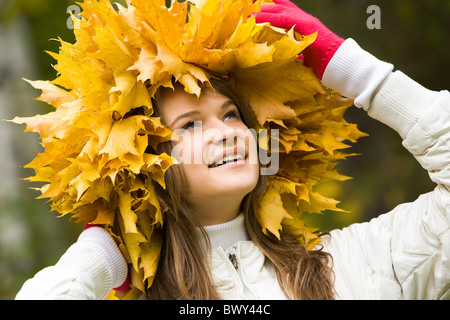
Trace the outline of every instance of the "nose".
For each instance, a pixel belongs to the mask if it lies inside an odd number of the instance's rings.
[[[214,126],[211,126],[205,129],[204,133],[204,140],[208,143],[215,144],[234,145],[237,141],[238,136],[239,134],[238,129],[234,128],[219,120],[220,121],[216,121]]]

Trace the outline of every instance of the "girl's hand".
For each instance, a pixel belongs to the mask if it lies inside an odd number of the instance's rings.
[[[321,79],[328,64],[331,59],[344,40],[332,32],[326,27],[315,17],[305,12],[288,0],[272,0],[276,5],[266,5],[261,7],[261,12],[256,12],[252,14],[256,19],[256,23],[263,23],[267,22],[276,27],[287,29],[294,27],[295,31],[302,35],[309,35],[318,32],[318,35],[314,43],[303,51],[305,65],[312,67],[316,75]]]

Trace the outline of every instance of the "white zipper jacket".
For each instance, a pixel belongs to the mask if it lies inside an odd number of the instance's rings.
[[[403,144],[429,173],[430,177],[437,185],[434,191],[421,196],[414,202],[401,205],[390,212],[368,222],[333,231],[323,242],[325,250],[333,256],[336,299],[450,299],[450,95],[449,91],[435,92],[426,89],[398,71],[393,72],[393,66],[377,59],[359,47],[353,39],[347,39],[338,50],[326,69],[323,79],[323,84],[355,100],[355,105],[366,110],[370,116],[384,123],[397,131],[403,139]],[[104,299],[111,289],[122,285],[127,275],[127,265],[109,234],[101,228],[90,228],[82,233],[76,243],[72,245],[55,266],[45,268],[24,284],[15,299]],[[211,240],[213,249],[209,256],[214,282],[223,299],[286,299],[278,283],[273,266],[258,248],[247,238],[242,214],[236,219],[225,224],[206,228]]]

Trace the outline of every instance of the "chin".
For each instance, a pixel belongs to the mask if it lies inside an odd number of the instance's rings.
[[[258,171],[254,172],[238,173],[233,172],[229,173],[225,173],[211,180],[215,183],[213,183],[212,189],[216,190],[218,194],[242,195],[244,196],[252,191],[256,186],[259,178]]]

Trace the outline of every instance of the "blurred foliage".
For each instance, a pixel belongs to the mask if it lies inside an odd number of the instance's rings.
[[[42,79],[51,79],[55,78],[55,70],[50,67],[54,60],[43,51],[57,52],[59,47],[58,37],[66,41],[70,42],[74,41],[73,31],[66,28],[66,22],[68,18],[67,8],[75,2],[71,0],[42,0],[38,1],[24,0],[2,0],[6,3],[0,12],[0,24],[11,23],[17,19],[26,19],[29,26],[29,40],[35,49],[35,61],[39,74]]]
[[[438,90],[450,88],[450,79],[447,75],[450,44],[447,40],[447,33],[450,29],[450,1],[434,0],[372,0],[321,0],[309,1],[295,1],[306,11],[316,16],[333,31],[345,38],[352,37],[365,49],[381,59],[393,63],[399,69],[429,89]],[[398,134],[381,124],[369,118],[364,111],[351,107],[346,116],[349,122],[358,123],[360,129],[370,135],[353,146],[351,151],[362,155],[349,158],[339,165],[340,172],[355,178],[342,183],[326,183],[320,186],[322,192],[342,201],[340,207],[348,211],[347,213],[327,213],[320,217],[304,216],[310,223],[326,230],[344,227],[354,222],[366,221],[390,210],[398,204],[415,200],[422,193],[430,191],[434,188],[427,174],[403,148]],[[12,299],[25,281],[43,267],[54,264],[62,253],[74,242],[82,227],[68,222],[65,218],[57,219],[43,200],[35,200],[37,192],[27,189],[29,184],[20,182],[20,193],[0,205],[0,230],[8,230],[0,239],[0,285],[0,299]],[[36,79],[54,79],[56,74],[50,65],[55,62],[44,51],[57,52],[60,43],[49,40],[59,38],[69,42],[74,42],[73,32],[67,28],[67,8],[76,2],[67,0],[0,0],[0,28],[19,19],[27,21],[28,32],[25,36],[33,49],[32,59],[38,73]],[[367,6],[377,4],[381,10],[381,30],[369,30],[365,25],[369,16],[366,12]],[[39,108],[28,111],[30,114],[43,113],[46,107],[38,102],[30,103],[29,108]],[[16,238],[21,233],[21,244],[6,240]],[[17,216],[10,216],[7,212],[15,212]],[[0,50],[6,49],[0,43]],[[24,169],[23,176],[29,175]]]

